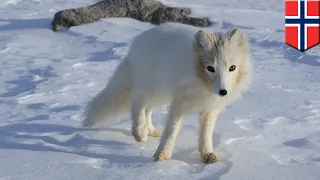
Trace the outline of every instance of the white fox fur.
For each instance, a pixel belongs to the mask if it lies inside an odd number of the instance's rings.
[[[240,96],[242,92],[246,90],[251,81],[252,70],[248,43],[245,32],[238,28],[225,33],[214,33],[197,27],[176,23],[165,23],[140,34],[134,40],[127,56],[121,63],[108,84],[88,105],[85,113],[84,126],[91,126],[98,122],[116,120],[121,116],[131,112],[132,124],[132,133],[137,142],[145,142],[149,136],[161,136],[160,131],[156,130],[152,124],[151,114],[153,109],[170,106],[167,123],[157,150],[154,155],[155,160],[163,160],[170,159],[182,121],[192,110],[197,110],[200,114],[200,122],[199,149],[203,163],[214,163],[218,157],[212,152],[212,135],[216,119],[219,113],[226,105]],[[226,90],[224,94],[221,90]],[[230,67],[234,65],[235,69]]]

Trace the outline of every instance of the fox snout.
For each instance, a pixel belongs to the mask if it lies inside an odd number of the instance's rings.
[[[231,85],[228,80],[231,77],[224,75],[217,75],[215,81],[215,83],[213,85],[213,91],[218,95],[222,97],[227,95],[229,91],[229,94],[232,90]]]
[[[226,86],[220,86],[222,85],[218,86],[216,84],[213,88],[213,92],[222,97],[227,95],[229,90],[229,94],[230,92],[230,88],[224,87]]]

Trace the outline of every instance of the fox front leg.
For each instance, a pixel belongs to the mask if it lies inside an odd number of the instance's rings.
[[[185,117],[190,111],[192,108],[192,103],[189,103],[189,100],[186,99],[186,97],[180,97],[172,102],[167,122],[161,138],[160,143],[153,157],[155,161],[169,160],[171,157],[175,144],[176,139],[181,127],[182,122]]]
[[[206,112],[204,111],[200,112],[200,133],[198,143],[199,147],[198,147],[200,154],[202,162],[206,163],[207,164],[215,163],[218,159],[218,157],[213,153],[212,138],[214,128],[215,124],[219,111],[214,110],[216,111]]]

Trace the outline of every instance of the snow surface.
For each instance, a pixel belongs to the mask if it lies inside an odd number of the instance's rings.
[[[114,124],[96,129],[86,129],[81,127],[81,114],[85,104],[103,88],[119,63],[128,51],[132,37],[154,26],[131,19],[102,19],[97,22],[55,32],[50,31],[50,24],[53,16],[58,10],[89,5],[98,1],[82,0],[1,0],[0,9],[0,180],[44,180],[161,179],[246,180],[320,180],[320,46],[302,53],[284,44],[284,28],[283,1],[275,0],[187,0],[161,1],[170,5],[191,7],[193,16],[208,16],[214,24],[209,28],[215,31],[224,31],[234,27],[240,27],[247,31],[250,42],[255,71],[254,81],[249,91],[239,100],[231,105],[219,115],[213,136],[214,150],[222,159],[216,163],[209,165],[201,164],[197,150],[197,134],[198,128],[197,115],[193,114],[186,120],[177,140],[172,160],[154,163],[151,158],[157,147],[160,138],[150,137],[146,143],[136,143],[131,134],[130,129],[131,123],[129,117]],[[154,124],[163,131],[166,112],[159,110],[153,114]]]

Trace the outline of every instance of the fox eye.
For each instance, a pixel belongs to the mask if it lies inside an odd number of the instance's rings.
[[[214,67],[210,66],[207,66],[207,70],[211,72],[215,72],[215,71]]]
[[[234,66],[233,64],[231,67],[230,65],[229,71],[234,71],[236,68],[235,64]]]

